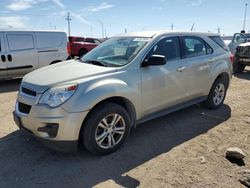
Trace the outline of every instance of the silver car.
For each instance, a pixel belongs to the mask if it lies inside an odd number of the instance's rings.
[[[228,50],[219,35],[208,33],[180,32],[145,32],[139,33],[125,34],[111,38],[80,59],[73,60],[39,69],[25,76],[22,81],[17,99],[14,115],[15,121],[20,128],[26,130],[51,147],[61,151],[69,151],[76,150],[79,143],[84,145],[86,149],[95,154],[106,154],[114,151],[122,145],[128,136],[131,129],[140,123],[186,107],[198,103],[205,102],[208,108],[217,109],[223,104],[232,75],[232,59]]]

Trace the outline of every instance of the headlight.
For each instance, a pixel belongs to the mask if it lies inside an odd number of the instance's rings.
[[[49,89],[43,93],[39,101],[39,104],[45,104],[51,107],[57,107],[64,103],[65,102],[71,97],[72,97],[76,90],[77,90],[77,86],[76,84],[74,85],[65,85],[56,87]]]

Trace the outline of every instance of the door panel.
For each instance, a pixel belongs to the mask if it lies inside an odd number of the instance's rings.
[[[183,66],[184,61],[180,59],[180,43],[178,37],[167,37],[162,39],[154,46],[152,48],[146,56],[145,61],[152,55],[161,55],[165,56],[167,62],[165,65],[157,66],[150,66],[141,68],[142,92],[142,99],[143,115],[147,115],[151,113],[156,112],[183,102],[186,96],[185,92],[185,88],[183,84],[185,79],[182,72],[177,72],[178,68]]]
[[[35,45],[33,33],[27,33],[23,32],[13,33],[9,32],[5,34],[6,42],[8,44],[9,52],[7,56],[8,65],[7,63],[8,73],[7,71],[8,76],[22,76],[31,71],[37,68],[38,64],[38,59],[37,50],[35,49]]]
[[[185,88],[183,84],[185,79],[182,72],[178,72],[175,70],[183,65],[183,60],[178,60],[169,62],[165,65],[161,66],[157,66],[145,67],[141,69],[142,75],[142,104],[143,110],[145,115],[176,105],[181,103],[185,101]]]
[[[7,77],[7,58],[5,52],[5,44],[4,40],[3,33],[0,33],[0,79],[1,77],[3,78]]]
[[[207,95],[208,85],[206,84],[210,83],[209,71],[209,67],[210,67],[213,60],[212,55],[213,51],[211,47],[202,39],[198,37],[194,37],[191,36],[187,37],[183,37],[183,41],[184,61],[183,66],[186,68],[182,71],[185,77],[184,82],[186,88],[186,92],[187,98],[188,100]]]

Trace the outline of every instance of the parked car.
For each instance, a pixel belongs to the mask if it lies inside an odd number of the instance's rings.
[[[244,70],[246,66],[250,66],[250,42],[248,42],[246,43],[241,44],[236,48],[235,55],[235,60],[233,66],[233,72],[236,73],[242,73]]]
[[[229,44],[230,45],[228,45],[231,52],[231,53],[235,54],[236,49],[239,45],[243,43],[250,42],[250,33],[235,33],[233,39]]]
[[[21,77],[27,73],[39,68],[66,60],[69,55],[67,49],[67,36],[65,32],[53,31],[0,31],[0,57],[1,55],[0,64],[0,79],[5,79],[15,77]]]
[[[89,38],[79,37],[71,36],[69,37],[70,45],[71,56],[74,57],[76,56],[81,57],[94,48],[100,44],[101,44],[101,41],[98,39],[93,38]]]
[[[197,103],[204,102],[209,109],[216,109],[222,106],[232,75],[232,58],[228,48],[224,47],[223,42],[219,35],[208,33],[182,32],[148,32],[127,34],[111,38],[87,54],[81,59],[75,59],[68,62],[39,69],[27,75],[23,78],[18,96],[14,113],[14,119],[18,126],[34,135],[50,147],[58,150],[69,151],[75,150],[79,143],[84,145],[86,149],[93,153],[100,154],[106,154],[114,151],[122,145],[128,136],[131,129],[138,124]],[[222,46],[218,41],[222,42]]]

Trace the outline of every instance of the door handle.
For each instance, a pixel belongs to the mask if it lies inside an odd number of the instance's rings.
[[[178,72],[181,72],[187,68],[185,67],[179,67],[175,70]]]
[[[2,62],[6,62],[6,58],[5,55],[1,55],[1,58]]]
[[[214,59],[209,59],[208,62],[210,64],[214,62],[216,60]]]
[[[8,59],[8,61],[12,61],[12,57],[9,53],[7,57]]]

